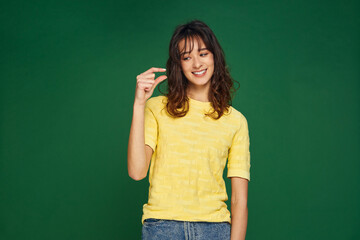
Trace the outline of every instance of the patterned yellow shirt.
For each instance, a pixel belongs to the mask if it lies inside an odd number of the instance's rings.
[[[228,113],[226,112],[218,121],[204,115],[206,112],[212,109],[210,102],[204,102],[189,98],[189,111],[184,117],[173,118],[167,113],[165,105],[167,100],[166,96],[159,95],[148,99],[145,106],[145,144],[149,145],[154,151],[150,164],[149,175],[149,188],[148,203],[143,205],[142,224],[146,218],[153,218],[188,221],[227,222],[231,223],[230,213],[225,202],[228,198],[223,173],[227,158],[227,177],[241,177],[250,180],[250,158],[248,124],[244,115],[231,106]]]

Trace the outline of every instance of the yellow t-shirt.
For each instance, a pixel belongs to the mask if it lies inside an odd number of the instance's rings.
[[[232,107],[217,121],[203,114],[212,109],[211,103],[198,101],[189,97],[189,111],[184,117],[172,118],[166,111],[166,105],[167,97],[161,95],[147,99],[145,107],[145,144],[149,145],[154,151],[150,164],[149,175],[149,188],[148,203],[143,205],[142,224],[146,218],[153,218],[188,221],[227,222],[231,223],[230,213],[225,202],[228,198],[223,173],[227,158],[228,177],[241,177],[250,180],[250,159],[248,125],[244,115]]]

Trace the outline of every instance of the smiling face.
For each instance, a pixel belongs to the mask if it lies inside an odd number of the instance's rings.
[[[183,72],[185,76],[189,82],[189,88],[193,88],[204,87],[208,90],[210,86],[210,81],[214,71],[214,58],[212,52],[206,49],[206,47],[202,39],[199,39],[199,43],[194,38],[193,45],[193,50],[189,53],[190,47],[189,40],[187,40],[186,49],[185,51],[184,47],[185,43],[185,39],[182,39],[179,43],[179,47],[181,62],[181,67]]]

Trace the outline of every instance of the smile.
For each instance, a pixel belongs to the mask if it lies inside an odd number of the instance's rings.
[[[192,72],[194,75],[199,76],[204,76],[207,70],[208,69],[204,69],[204,70],[197,72]]]

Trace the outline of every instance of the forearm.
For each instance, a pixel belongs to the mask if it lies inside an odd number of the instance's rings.
[[[247,226],[248,216],[248,209],[247,204],[246,204],[239,202],[232,202],[231,205],[231,240],[245,240]]]
[[[144,104],[137,104],[135,103],[133,107],[133,115],[130,132],[129,138],[128,149],[128,170],[129,176],[136,180],[138,180],[142,178],[146,163],[145,151],[144,128],[144,111],[145,107]]]

